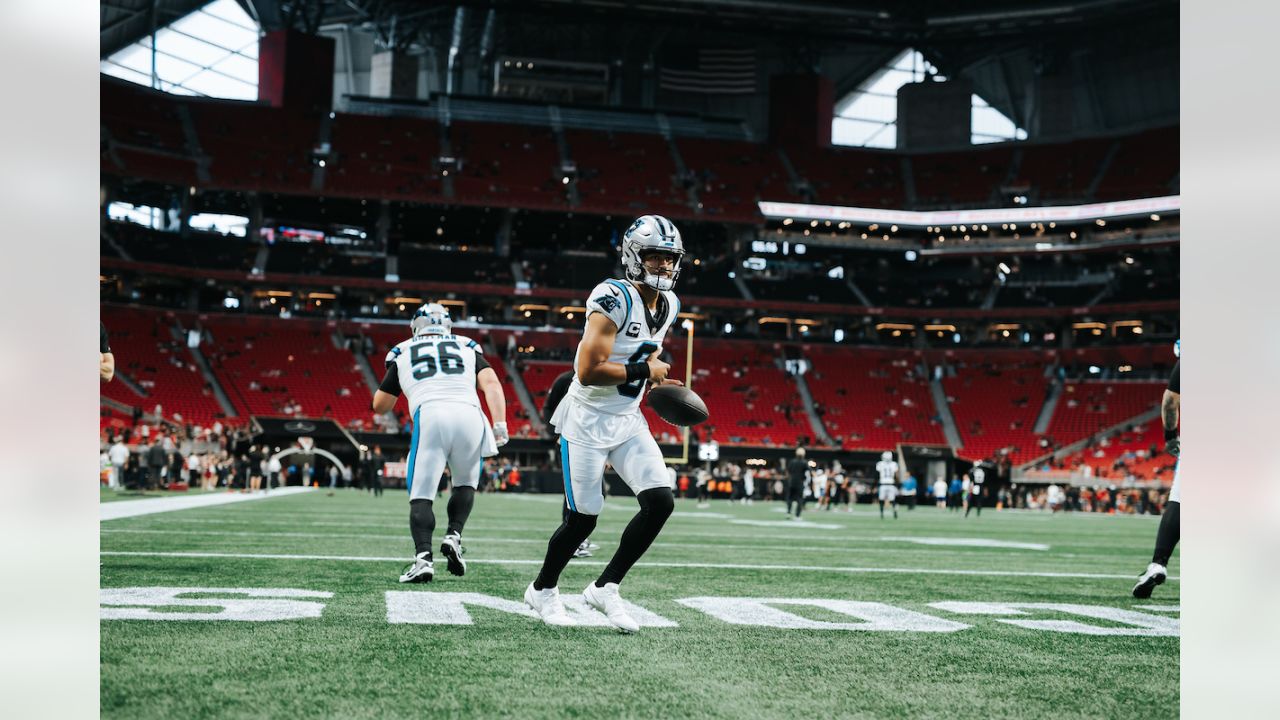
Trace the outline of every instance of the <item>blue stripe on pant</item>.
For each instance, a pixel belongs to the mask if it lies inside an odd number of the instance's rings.
[[[421,406],[414,412],[413,419],[413,429],[411,439],[411,443],[406,476],[406,490],[411,495],[416,457],[421,430],[420,415]]]
[[[569,509],[576,512],[576,505],[573,497],[572,484],[567,441],[563,437],[560,439],[562,468],[566,499]]]

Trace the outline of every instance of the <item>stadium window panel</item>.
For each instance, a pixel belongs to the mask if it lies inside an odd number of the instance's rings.
[[[905,84],[932,78],[941,81],[946,78],[917,51],[906,49],[878,71],[874,73],[849,95],[837,102],[832,130],[832,143],[838,145],[896,149],[896,112],[898,90]],[[978,144],[1027,138],[1025,130],[1017,127],[1014,122],[975,93],[972,97],[971,144]],[[873,131],[871,124],[877,126]]]
[[[257,65],[259,33],[254,22],[235,0],[216,0],[157,31],[155,61],[156,79],[152,80],[152,53],[150,35],[100,61],[100,72],[175,94],[250,100],[257,100],[258,69]]]

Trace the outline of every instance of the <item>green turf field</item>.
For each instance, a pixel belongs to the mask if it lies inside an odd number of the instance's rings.
[[[733,505],[719,501],[702,510],[682,499],[659,540],[623,584],[623,597],[679,627],[645,627],[632,637],[599,627],[553,628],[509,612],[469,603],[470,625],[388,623],[388,593],[477,593],[519,604],[559,518],[559,500],[549,496],[479,495],[464,538],[470,568],[464,579],[448,575],[441,560],[433,584],[405,586],[395,582],[412,552],[404,491],[388,491],[381,499],[357,491],[321,492],[103,522],[102,588],[290,588],[333,595],[283,601],[310,604],[314,617],[265,621],[105,619],[101,622],[101,707],[104,718],[283,717],[750,718],[759,717],[1177,717],[1179,581],[1170,580],[1147,602],[1129,597],[1133,579],[1148,562],[1158,519],[985,511],[979,519],[924,507],[884,522],[866,505],[853,512],[807,512],[805,525],[790,525],[775,504]],[[693,606],[752,607],[746,600],[675,602],[692,598],[836,600],[881,603],[960,630],[940,631],[777,627],[766,614],[759,625],[733,624]],[[1018,617],[949,612],[930,603],[1055,603],[1129,610],[1160,619],[1162,632],[1053,609],[1029,609]],[[562,594],[577,593],[601,571],[635,506],[631,498],[610,498],[593,539],[602,546],[593,558],[572,561],[561,580]],[[863,623],[832,608],[773,603],[786,617],[826,623]],[[1085,623],[1084,632],[1061,632],[999,622],[1004,619]],[[220,607],[169,607],[154,612],[218,612]],[[1013,546],[921,544],[954,541],[1017,543]],[[437,503],[438,534],[444,531],[444,502]],[[223,592],[189,597],[240,597]]]

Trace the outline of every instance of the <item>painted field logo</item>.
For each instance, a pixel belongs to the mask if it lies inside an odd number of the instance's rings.
[[[951,633],[971,629],[971,624],[882,603],[840,599],[720,597],[704,596],[676,599],[675,604],[700,612],[714,622],[780,630],[822,630],[842,632]],[[321,619],[324,605],[320,600],[333,598],[332,592],[298,589],[171,587],[106,588],[100,591],[100,619],[105,620],[195,621],[275,621]],[[1101,636],[1179,637],[1178,605],[1143,605],[1128,609],[1090,605],[1055,603],[945,601],[928,604],[929,608],[953,616],[991,616],[995,622],[1034,631]],[[534,613],[521,602],[476,592],[386,591],[384,597],[388,624],[467,626],[478,624],[471,611],[479,611],[483,622],[495,622],[494,615],[515,616],[532,626],[540,623]],[[563,603],[582,628],[611,627],[603,615],[587,606],[581,595],[563,595]],[[637,604],[627,603],[629,612],[643,628],[676,628],[679,624]]]

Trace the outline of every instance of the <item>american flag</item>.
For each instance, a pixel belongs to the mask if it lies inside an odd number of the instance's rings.
[[[724,48],[714,49],[702,48],[695,50],[674,50],[666,53],[659,69],[659,85],[661,89],[679,92],[730,95],[752,94],[756,92],[756,63],[755,50],[750,48]]]

